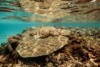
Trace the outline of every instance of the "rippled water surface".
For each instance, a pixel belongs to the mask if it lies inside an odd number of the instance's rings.
[[[29,28],[29,27],[38,26],[58,26],[73,27],[99,27],[100,25],[100,23],[96,22],[90,23],[85,23],[77,22],[79,23],[67,22],[68,23],[64,22],[52,23],[47,23],[33,22],[24,21],[23,18],[30,17],[33,15],[30,13],[25,12],[19,7],[14,6],[10,3],[15,2],[17,2],[17,0],[0,0],[0,43],[6,42],[8,37],[16,34],[20,34],[23,30]]]

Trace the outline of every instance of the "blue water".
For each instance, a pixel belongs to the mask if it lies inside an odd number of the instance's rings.
[[[32,14],[30,13],[25,12],[19,8],[17,7],[12,6],[12,7],[11,6],[10,4],[6,3],[3,4],[3,2],[0,6],[1,7],[6,7],[7,6],[9,8],[15,8],[13,9],[16,9],[11,12],[0,12],[0,43],[2,43],[7,42],[7,38],[10,36],[14,35],[19,34],[25,29],[32,27],[39,26],[57,26],[72,27],[100,27],[100,23],[96,22],[89,23],[87,22],[88,23],[75,22],[77,23],[69,22],[65,23],[67,22],[50,23],[47,23],[33,22],[24,21],[22,18],[24,18],[32,16]],[[12,1],[12,0],[6,0],[9,1],[13,2]],[[14,1],[15,1],[17,0],[13,0]]]

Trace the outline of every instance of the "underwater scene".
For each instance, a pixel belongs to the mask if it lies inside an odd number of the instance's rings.
[[[0,67],[100,67],[100,0],[0,0]]]

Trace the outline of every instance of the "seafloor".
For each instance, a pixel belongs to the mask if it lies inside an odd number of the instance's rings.
[[[67,34],[63,32],[64,36],[68,38],[69,40],[68,39],[68,44],[63,47],[60,49],[50,54],[36,57],[30,57],[24,58],[21,56],[19,54],[16,50],[17,44],[19,47],[20,40],[25,37],[22,36],[23,34],[28,36],[26,37],[30,37],[27,35],[31,35],[27,33],[31,33],[35,30],[33,29],[39,30],[42,28],[40,27],[35,27],[37,28],[32,28],[25,30],[22,34],[14,36],[13,36],[8,39],[8,43],[4,43],[2,47],[0,47],[0,67],[100,67],[100,28],[74,28],[68,27],[70,28],[53,27],[56,29],[66,30],[70,31],[70,34]],[[50,36],[52,35],[47,35],[46,32],[43,38],[48,38],[46,37]],[[50,27],[45,27],[45,29],[49,28]],[[53,37],[56,36],[55,34]],[[28,46],[23,46],[25,47],[29,46],[27,45]],[[27,51],[26,54],[28,53]],[[54,32],[53,30],[52,32]],[[26,32],[27,34],[25,34]],[[42,46],[41,48],[43,48]]]

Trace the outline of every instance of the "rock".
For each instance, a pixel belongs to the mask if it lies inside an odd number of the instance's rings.
[[[5,62],[7,58],[2,55],[0,55],[0,63]]]
[[[12,36],[8,38],[8,42],[10,43],[14,43],[18,41],[20,38],[21,37],[16,36]]]
[[[55,51],[59,50],[60,49],[67,44],[68,44],[68,38],[65,36],[64,35],[66,34],[62,35],[63,28],[61,32],[59,32],[57,31],[61,29],[58,28],[58,29],[54,27],[43,27],[41,28],[35,28],[32,30],[33,29],[29,30],[28,30],[22,34],[22,38],[19,42],[17,49],[18,53],[23,57],[36,57],[46,55],[48,55],[54,52]],[[68,34],[66,35],[70,34],[71,33],[66,33]],[[65,34],[67,31],[67,30],[66,30]],[[68,31],[68,32],[70,31],[68,29]]]
[[[15,36],[12,36],[8,38],[8,43],[10,43],[10,45],[13,49],[14,50],[15,50],[18,44],[18,42],[21,38],[21,36],[19,35]]]

